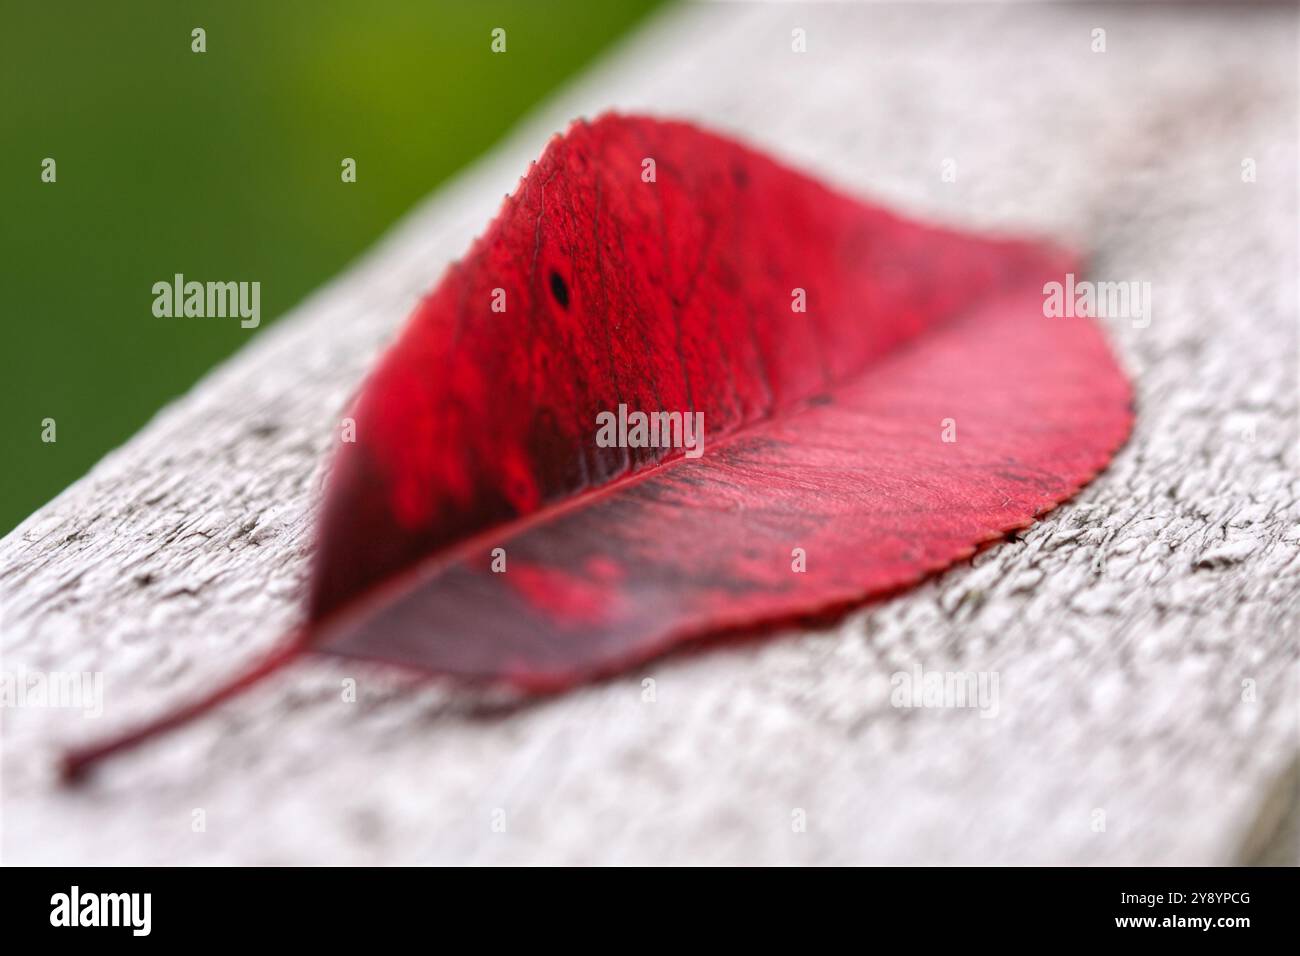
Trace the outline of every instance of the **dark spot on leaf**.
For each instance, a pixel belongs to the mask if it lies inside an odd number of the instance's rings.
[[[550,273],[550,287],[553,295],[560,306],[567,309],[569,302],[569,292],[563,279],[557,271],[552,270]]]
[[[820,394],[812,397],[809,401],[811,405],[818,406],[825,406],[831,404],[833,400],[831,395],[827,394]]]

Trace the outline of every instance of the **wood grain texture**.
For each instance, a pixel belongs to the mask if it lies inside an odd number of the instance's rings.
[[[106,712],[96,721],[62,709],[3,709],[3,855],[9,863],[745,862],[1196,863],[1296,859],[1267,835],[1294,794],[1297,733],[1296,627],[1300,601],[1297,411],[1296,12],[1282,7],[1241,10],[977,5],[954,8],[738,4],[670,9],[399,226],[373,253],[265,333],[0,543],[4,670],[103,671]],[[953,225],[1038,232],[1091,250],[1093,278],[1152,283],[1150,326],[1115,319],[1107,327],[1138,388],[1138,429],[1109,470],[1075,500],[1020,536],[907,594],[856,612],[837,626],[663,660],[640,673],[518,708],[389,671],[336,661],[307,662],[183,732],[109,766],[84,790],[57,790],[52,763],[63,745],[142,719],[266,650],[299,616],[320,484],[347,400],[417,299],[488,221],[550,132],[609,107],[684,116],[730,131],[850,190]],[[999,713],[891,707],[890,675],[915,668],[999,674]],[[808,53],[790,52],[792,27],[808,30]],[[1107,53],[1088,50],[1095,26],[1107,29]],[[1257,161],[1258,181],[1241,182],[1245,157]],[[357,703],[341,700],[346,678],[358,681]],[[956,182],[940,179],[944,159],[956,160]],[[206,831],[191,830],[193,809],[206,810]]]

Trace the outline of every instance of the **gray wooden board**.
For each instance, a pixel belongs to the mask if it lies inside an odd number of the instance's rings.
[[[0,542],[5,671],[103,672],[104,716],[29,707],[3,710],[3,854],[8,863],[608,862],[1195,863],[1297,859],[1272,836],[1294,794],[1297,588],[1297,131],[1296,12],[1286,8],[725,4],[668,9],[523,124],[497,149],[423,204],[372,252],[164,410],[139,434]],[[59,790],[51,769],[61,746],[125,726],[205,687],[268,649],[299,616],[320,485],[345,404],[420,295],[483,228],[552,131],[611,106],[693,118],[744,137],[850,191],[956,225],[1041,233],[1090,250],[1095,278],[1152,283],[1151,324],[1106,323],[1140,396],[1136,433],[1109,469],[1077,498],[1020,536],[897,598],[862,609],[836,626],[672,659],[534,706],[492,709],[456,687],[334,659],[305,662],[180,733],[108,766],[83,790]],[[969,709],[892,707],[890,675],[915,668],[999,675],[997,718]],[[792,28],[807,30],[807,53],[791,52]],[[1091,52],[1093,28],[1106,29],[1107,52]],[[358,701],[342,701],[344,679],[358,681]],[[1244,158],[1256,161],[1257,182],[1241,181]]]

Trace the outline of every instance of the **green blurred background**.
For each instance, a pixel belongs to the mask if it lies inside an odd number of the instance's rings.
[[[0,19],[0,245],[3,282],[0,441],[0,535],[6,532],[140,428],[154,412],[356,256],[418,199],[497,140],[525,111],[640,19],[658,0],[534,0],[457,2],[430,0],[223,2],[15,3],[6,0]],[[237,321],[171,323],[153,318],[151,285],[178,272],[199,279],[262,281],[260,329],[242,330]],[[340,182],[342,158],[357,159],[357,183]],[[57,160],[57,183],[40,182],[43,158]],[[191,29],[206,29],[207,53],[191,52]],[[506,54],[489,49],[494,27],[507,30]],[[56,419],[57,442],[41,442],[41,421]]]

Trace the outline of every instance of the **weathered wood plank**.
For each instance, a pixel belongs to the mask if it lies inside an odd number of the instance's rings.
[[[105,672],[106,714],[95,722],[61,710],[3,710],[3,849],[7,862],[945,862],[1204,863],[1279,850],[1248,830],[1275,796],[1297,748],[1296,629],[1300,574],[1296,463],[1296,14],[1284,8],[1241,10],[736,5],[670,10],[413,215],[370,256],[257,339],[0,544],[5,669]],[[311,543],[312,509],[342,407],[421,292],[486,222],[551,130],[608,106],[690,116],[736,132],[848,188],[951,223],[1043,232],[1093,249],[1095,277],[1152,282],[1153,316],[1147,328],[1116,320],[1110,331],[1140,391],[1138,431],[1110,470],[1076,500],[1024,534],[905,596],[858,612],[837,627],[663,662],[636,674],[535,706],[486,714],[459,691],[337,661],[308,663],[161,744],[109,766],[90,788],[68,794],[51,785],[51,761],[60,746],[150,714],[260,653],[296,618]],[[889,675],[914,668],[999,674],[998,715],[891,707]],[[791,53],[790,30],[808,30],[808,53]],[[1091,29],[1106,28],[1108,53],[1090,52]],[[340,681],[358,679],[358,703],[342,702]],[[1242,183],[1241,161],[1255,159],[1259,181]],[[655,678],[656,701],[642,702],[642,678]],[[191,830],[193,809],[206,810],[206,831]],[[494,809],[505,810],[506,832],[492,832]],[[793,832],[794,810],[806,811],[807,832]],[[956,182],[940,178],[946,158],[956,161]]]

